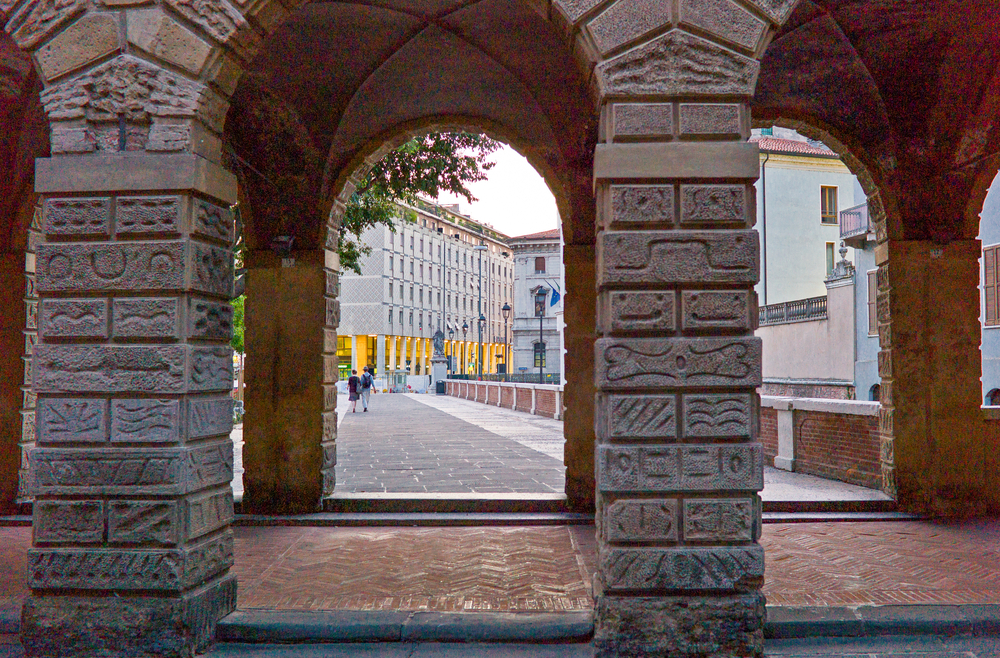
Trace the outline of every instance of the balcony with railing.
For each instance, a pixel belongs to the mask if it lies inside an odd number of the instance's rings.
[[[827,296],[821,296],[758,307],[758,326],[775,325],[809,321],[822,320],[827,318]]]
[[[839,212],[840,238],[849,246],[862,249],[871,229],[868,205],[865,203]]]

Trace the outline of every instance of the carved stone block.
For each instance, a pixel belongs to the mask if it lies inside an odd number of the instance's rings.
[[[232,430],[233,410],[233,402],[230,397],[222,398],[190,398],[186,401],[187,411],[187,423],[188,437],[192,439],[218,435],[224,435],[228,437]]]
[[[683,436],[694,438],[750,438],[753,425],[753,408],[752,395],[748,393],[728,393],[726,394],[691,394],[682,396],[683,418]]]
[[[336,299],[326,298],[326,309],[325,322],[326,326],[335,328],[339,326],[341,315],[341,310],[340,301]]]
[[[611,205],[611,219],[614,224],[629,223],[672,223],[674,219],[674,187],[670,185],[611,185],[610,189]]]
[[[154,298],[150,299],[115,299],[113,305],[113,332],[116,338],[153,338],[176,339],[178,335],[178,301],[173,298]]]
[[[752,230],[734,230],[730,231],[608,231],[598,234],[599,284],[671,283],[756,283],[758,278],[758,234]]]
[[[200,496],[189,498],[186,502],[186,534],[188,539],[196,538],[214,531],[231,523],[234,516],[232,490],[228,487],[223,491],[217,491]]]
[[[181,346],[63,346],[41,345],[36,348],[34,382],[36,391],[40,393],[85,392],[111,392],[181,393],[185,387],[184,375],[186,348]]]
[[[596,71],[600,91],[605,95],[652,96],[699,95],[727,95],[748,97],[753,96],[760,64],[756,59],[736,53],[712,42],[678,30],[673,30],[657,38],[598,65]]]
[[[335,441],[337,434],[337,411],[327,411],[322,413],[323,421],[323,430],[322,441]]]
[[[674,291],[651,292],[611,291],[606,296],[607,303],[603,305],[607,313],[604,324],[607,329],[614,332],[646,332],[667,333],[675,330],[675,295]]]
[[[751,327],[751,312],[756,312],[756,308],[751,311],[751,291],[741,290],[702,291],[683,291],[681,307],[682,325],[684,330],[731,329],[749,331]]]
[[[681,185],[681,224],[746,224],[748,219],[747,188],[742,185]]]
[[[108,495],[157,496],[178,495],[228,483],[232,481],[232,442],[227,438],[226,442],[193,448],[127,448],[101,449],[37,448],[29,454],[32,474],[32,489],[36,495]]]
[[[644,492],[726,491],[757,491],[763,488],[763,459],[760,444],[679,445],[635,446],[603,445],[598,448],[597,478],[599,490],[607,492],[631,493]]]
[[[234,222],[232,210],[218,206],[199,198],[194,198],[194,221],[193,230],[195,234],[202,235],[209,238],[220,241],[228,245],[232,243],[234,238]]]
[[[767,26],[763,21],[730,0],[681,0],[681,21],[747,50],[754,51],[764,35]]]
[[[39,244],[36,260],[38,288],[43,292],[159,290],[182,290],[184,281],[185,242],[162,242],[59,244]]]
[[[620,2],[613,4],[605,11],[589,22],[588,28],[601,54],[605,54],[671,22],[671,4],[660,0],[634,0],[629,2]]]
[[[679,591],[688,590],[708,590],[717,591],[751,589],[759,587],[764,574],[764,551],[758,544],[744,547],[680,548],[606,548],[600,552],[601,571],[605,588],[610,591],[639,590]]]
[[[100,501],[66,501],[40,500],[34,502],[33,513],[33,531],[35,543],[98,543],[104,540],[104,503]]]
[[[43,214],[44,230],[48,235],[69,236],[106,236],[110,234],[111,205],[111,197],[88,198],[46,198],[43,202]]]
[[[26,444],[33,443],[36,439],[36,416],[35,411],[22,410],[21,413],[21,443]]]
[[[596,341],[595,380],[597,387],[606,390],[639,387],[759,387],[761,383],[761,340],[755,337],[736,337],[732,338],[673,338],[657,339],[627,338],[603,338]]]
[[[36,415],[38,439],[40,443],[75,442],[107,442],[106,401],[91,399],[53,398],[42,398],[37,401]]]
[[[673,131],[673,105],[669,103],[617,103],[612,106],[613,132],[615,138],[644,138],[670,136]]]
[[[609,542],[659,541],[677,541],[677,501],[669,499],[657,499],[655,500],[616,500],[606,507],[603,530]]]
[[[97,61],[119,50],[120,46],[117,22],[112,14],[104,13],[92,13],[79,18],[36,51],[35,60],[45,79],[52,80]],[[49,11],[61,14],[61,9],[52,6],[47,2],[42,6],[49,5]],[[20,28],[14,37],[21,33]]]
[[[38,307],[39,303],[37,299],[33,299],[29,300],[25,300],[26,326],[26,329],[31,330],[36,330],[37,328]]]
[[[215,347],[191,347],[188,383],[188,389],[192,391],[227,391],[233,388],[233,364],[232,349],[228,347],[217,346]]]
[[[81,338],[108,339],[108,302],[104,299],[45,299],[39,303],[38,331],[45,338]]]
[[[684,540],[690,541],[733,542],[751,541],[755,539],[754,534],[755,523],[753,502],[748,499],[689,499],[684,501]]]
[[[114,399],[111,404],[111,441],[140,443],[163,442],[176,442],[180,440],[180,423],[179,400],[173,399],[162,400],[152,399]]]
[[[733,104],[686,103],[680,105],[679,110],[681,135],[690,136],[739,136],[742,132],[742,124],[739,105]]]
[[[184,550],[184,563],[183,582],[188,586],[203,582],[214,576],[225,572],[235,564],[233,538],[231,531],[227,529],[221,533],[215,535],[208,539],[189,547]]]
[[[183,200],[181,196],[138,196],[134,197],[119,197],[116,202],[116,233],[121,234],[151,234],[178,233],[181,228]]]
[[[108,539],[109,543],[133,544],[176,545],[181,539],[181,528],[178,502],[172,501],[148,501],[114,500],[108,502]]]
[[[607,396],[606,401],[608,409],[608,438],[614,440],[665,438],[673,438],[677,436],[676,425],[677,421],[674,395],[642,395],[622,394]]]
[[[338,393],[335,385],[323,385],[324,397],[324,405],[323,407],[324,411],[331,411],[336,409],[337,403],[337,397]]]
[[[323,469],[330,469],[336,465],[337,461],[337,457],[336,444],[333,442],[329,442],[322,445],[323,455]]]
[[[233,308],[227,303],[194,298],[189,298],[188,302],[187,329],[188,337],[218,340],[228,342],[232,335]]]
[[[192,241],[190,245],[190,283],[191,289],[209,294],[217,295],[228,299],[232,297],[234,281],[233,274],[233,255],[229,249],[208,245]]]

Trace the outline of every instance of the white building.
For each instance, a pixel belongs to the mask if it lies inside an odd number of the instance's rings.
[[[509,243],[514,256],[514,313],[512,346],[513,374],[531,375],[539,373],[539,354],[543,358],[541,372],[559,375],[551,383],[562,384],[564,374],[563,359],[563,297],[565,290],[561,235],[558,229],[511,238]]]

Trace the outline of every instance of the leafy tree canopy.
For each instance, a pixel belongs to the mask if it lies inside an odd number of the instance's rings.
[[[500,143],[484,135],[461,132],[449,133],[435,133],[412,139],[388,154],[372,169],[351,197],[344,214],[337,248],[342,269],[361,273],[360,260],[372,250],[360,241],[361,235],[369,228],[383,223],[395,232],[396,203],[414,204],[419,194],[435,199],[443,190],[462,197],[471,202],[477,200],[468,189],[467,184],[485,179],[495,163],[489,160],[489,156],[501,147]]]

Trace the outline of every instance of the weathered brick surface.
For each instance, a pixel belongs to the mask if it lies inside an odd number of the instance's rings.
[[[878,422],[877,416],[862,416],[796,411],[795,425],[796,471],[844,481],[877,489],[881,483]]]
[[[556,391],[550,390],[536,390],[536,403],[535,414],[554,418],[557,412],[556,406],[557,402],[557,396]]]
[[[763,446],[765,458],[765,464],[773,464],[773,459],[777,456],[778,450],[777,425],[777,409],[762,407],[760,418],[760,428],[759,439]]]

